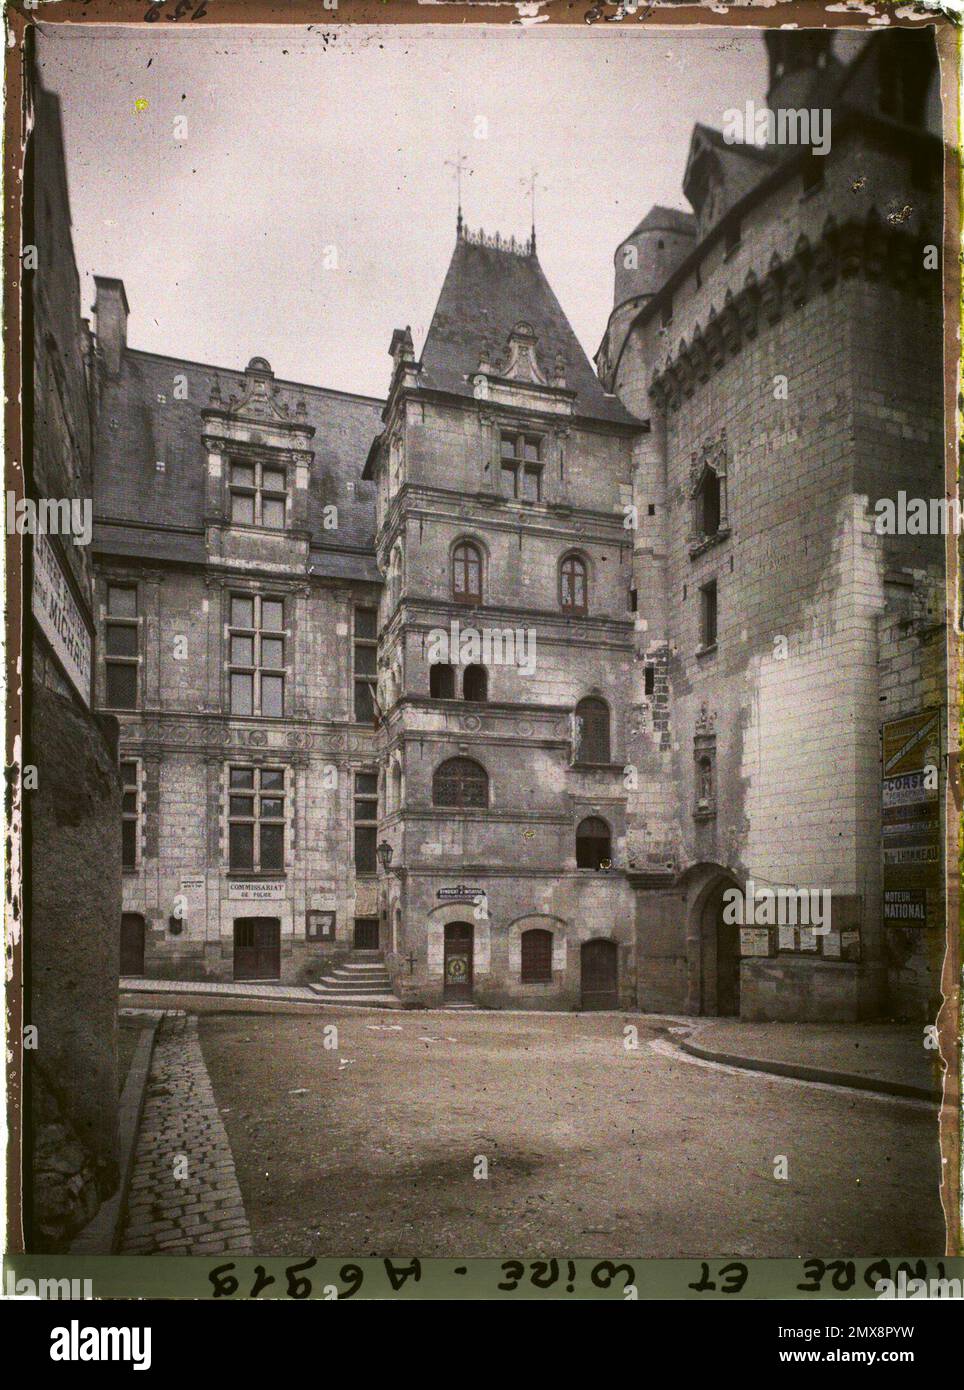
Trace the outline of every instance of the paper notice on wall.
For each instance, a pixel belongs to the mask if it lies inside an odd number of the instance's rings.
[[[791,925],[782,924],[778,926],[778,946],[780,950],[791,951],[796,950],[796,932],[795,927]]]
[[[823,954],[825,958],[838,959],[841,957],[841,933],[832,929],[823,937]]]
[[[799,947],[800,951],[816,952],[818,948],[817,938],[813,928],[801,927],[799,930]]]

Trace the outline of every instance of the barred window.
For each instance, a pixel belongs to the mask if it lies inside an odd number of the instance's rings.
[[[105,629],[106,683],[106,706],[116,709],[137,709],[139,636],[137,593],[137,586],[109,584],[107,590],[107,617]]]
[[[140,812],[139,763],[135,760],[125,760],[120,763],[120,772],[122,787],[122,870],[127,871],[135,871],[138,866],[140,835]]]
[[[261,715],[279,718],[284,716],[285,659],[284,600],[279,597],[265,597],[255,594],[233,594],[230,600],[229,660],[230,664],[230,710],[233,715]]]
[[[576,760],[583,763],[606,764],[610,763],[610,716],[608,707],[602,699],[588,696],[576,705]]]
[[[281,872],[284,868],[284,846],[286,822],[286,794],[284,769],[234,765],[229,768],[228,809],[229,833],[229,866],[234,871]]]
[[[284,530],[287,494],[285,469],[276,463],[264,463],[257,461],[232,461],[230,471],[231,519],[234,524],[255,525],[270,529]]]
[[[436,769],[433,780],[433,805],[440,806],[472,808],[488,806],[488,775],[481,765],[468,758],[452,758],[444,762]]]

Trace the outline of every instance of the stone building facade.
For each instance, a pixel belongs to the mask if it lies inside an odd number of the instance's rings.
[[[117,993],[121,880],[116,721],[94,711],[91,677],[94,650],[93,575],[89,522],[98,399],[90,333],[80,314],[79,282],[74,259],[60,104],[31,73],[27,91],[29,120],[25,156],[23,328],[29,364],[22,381],[25,475],[24,506],[36,507],[37,530],[18,503],[16,524],[24,539],[24,606],[33,617],[22,658],[25,715],[22,777],[16,790],[23,819],[22,937],[25,1107],[23,1172],[29,1176],[24,1207],[27,1249],[63,1251],[115,1189],[118,1182]]]
[[[394,333],[386,402],[276,380],[260,357],[240,373],[130,349],[124,286],[98,279],[97,339],[103,403],[97,449],[98,699],[120,719],[125,790],[125,965],[134,972],[311,980],[354,951],[379,951],[404,1002],[740,1013],[749,1018],[851,1018],[932,1010],[941,915],[933,891],[918,935],[885,926],[881,848],[881,722],[942,701],[942,537],[876,534],[877,499],[942,491],[940,274],[925,249],[940,241],[940,140],[926,128],[936,69],[929,34],[874,35],[848,65],[835,59],[829,34],[769,34],[769,102],[831,111],[832,150],[744,146],[697,126],[682,186],[693,213],[655,208],[616,251],[615,305],[594,372],[545,278],[534,245],[457,229],[456,246],[421,353],[404,327]],[[748,884],[832,893],[831,931],[724,923],[723,892]]]

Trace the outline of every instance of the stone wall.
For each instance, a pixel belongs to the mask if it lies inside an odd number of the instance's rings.
[[[67,697],[36,682],[32,689],[31,756],[37,769],[37,789],[25,793],[28,858],[26,885],[28,933],[26,943],[30,1000],[25,1024],[36,1028],[36,1046],[25,1050],[29,1108],[29,1146],[33,1179],[31,1249],[62,1250],[114,1190],[118,1179],[116,1033],[120,882],[120,792],[116,766],[116,725],[112,719],[93,720]]]

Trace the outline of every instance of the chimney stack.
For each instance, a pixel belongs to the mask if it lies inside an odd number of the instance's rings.
[[[96,297],[94,307],[97,341],[108,375],[116,378],[120,373],[122,356],[127,344],[127,325],[129,309],[123,281],[119,279],[95,276]]]

